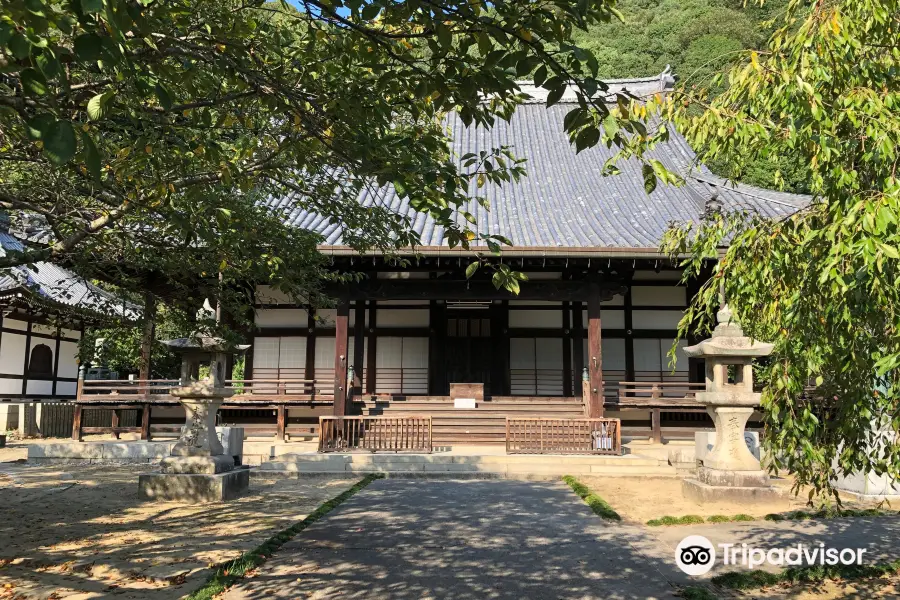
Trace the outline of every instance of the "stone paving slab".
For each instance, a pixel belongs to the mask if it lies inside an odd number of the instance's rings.
[[[226,600],[244,600],[268,598],[387,598],[398,600],[428,598],[480,599],[522,598],[635,599],[674,599],[674,589],[658,564],[636,551],[633,543],[652,540],[642,528],[602,521],[561,482],[528,483],[516,481],[425,481],[391,479],[376,481],[285,545],[256,575],[243,581],[225,595]]]

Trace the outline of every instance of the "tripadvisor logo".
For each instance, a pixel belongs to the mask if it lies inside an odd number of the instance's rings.
[[[856,548],[828,548],[823,543],[813,546],[801,543],[787,547],[765,549],[751,546],[747,544],[722,543],[715,546],[707,538],[698,535],[692,535],[683,539],[676,548],[675,553],[676,565],[688,575],[697,576],[705,574],[711,570],[715,563],[718,549],[722,559],[722,564],[728,566],[740,566],[753,569],[767,564],[773,566],[827,565],[832,566],[839,564],[848,565],[862,565],[866,549]]]
[[[676,562],[679,568],[688,575],[697,576],[702,575],[710,571],[714,564],[716,553],[715,548],[711,542],[705,537],[697,535],[692,535],[683,539],[676,548],[675,554]]]

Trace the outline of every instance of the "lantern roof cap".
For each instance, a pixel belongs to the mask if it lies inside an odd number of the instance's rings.
[[[684,352],[688,357],[697,358],[728,357],[739,357],[752,358],[766,356],[772,353],[774,344],[757,341],[745,335],[737,319],[733,314],[727,303],[723,303],[722,307],[717,313],[717,325],[714,330],[711,337],[696,344],[685,348]]]
[[[231,352],[242,353],[248,349],[251,345],[244,345],[232,344],[223,338],[207,336],[194,336],[190,337],[178,338],[161,341],[172,350],[178,353],[198,353]]]

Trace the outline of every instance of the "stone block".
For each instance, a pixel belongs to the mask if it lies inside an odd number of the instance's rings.
[[[144,500],[171,501],[190,503],[217,502],[229,500],[237,497],[249,489],[250,471],[244,467],[223,473],[213,474],[190,474],[156,473],[143,474],[139,476],[139,497]]]
[[[427,460],[426,455],[416,454],[405,455],[397,454],[371,454],[369,455],[353,455],[352,460],[353,464],[363,464],[369,462],[376,464],[386,463],[397,464],[424,464]]]
[[[712,449],[716,440],[716,432],[713,430],[695,431],[695,439],[694,448],[696,459],[701,462]],[[758,461],[761,457],[759,437],[759,433],[754,431],[744,431],[744,438],[749,450]]]
[[[767,487],[771,486],[769,477],[766,472],[761,470],[753,471],[741,471],[714,469],[705,467],[701,467],[698,471],[697,479],[701,482],[711,486],[746,487]]]
[[[171,456],[160,461],[160,471],[165,474],[217,474],[232,471],[235,465],[233,457],[226,455],[220,455],[216,456]]]
[[[443,463],[424,463],[424,471],[429,472],[472,472],[476,473],[482,471],[476,464],[462,464],[442,462]]]
[[[28,444],[28,459],[99,459],[103,457],[103,443],[81,442],[73,442],[71,443]]]
[[[132,459],[136,461],[145,461],[149,459],[161,459],[169,456],[174,442],[128,442],[126,443],[105,443],[101,444],[101,458],[113,460],[120,459]]]
[[[767,503],[780,500],[782,496],[781,490],[775,486],[761,487],[742,487],[712,486],[695,479],[684,479],[682,483],[682,490],[684,497],[701,504],[721,502],[731,502],[751,504],[756,503]]]

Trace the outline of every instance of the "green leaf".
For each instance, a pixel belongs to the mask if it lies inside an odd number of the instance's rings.
[[[77,57],[80,61],[89,62],[94,62],[100,58],[102,49],[102,41],[100,37],[91,33],[79,35],[74,41],[74,50]]]
[[[600,138],[600,133],[599,129],[593,126],[589,126],[581,131],[576,138],[575,144],[577,153],[587,148],[592,147],[597,144]]]
[[[644,181],[644,185],[645,191],[649,194],[655,190],[657,186],[657,179],[655,171],[651,165],[646,163],[642,165],[642,173]]]
[[[547,77],[548,73],[547,67],[544,65],[540,65],[535,71],[533,78],[534,84],[536,87],[540,87],[543,84]]]
[[[88,101],[87,110],[88,115],[91,120],[98,120],[102,118],[106,112],[107,96],[108,91],[94,96]]]
[[[103,9],[103,0],[81,0],[81,5],[82,11],[86,14],[91,14],[99,12]]]
[[[52,125],[47,130],[43,137],[43,150],[48,159],[56,165],[61,166],[69,162],[74,156],[76,152],[76,139],[74,129],[69,121],[59,120]]]
[[[452,33],[450,29],[442,23],[437,23],[435,27],[439,43],[445,49],[449,49],[452,45]]]
[[[167,111],[172,108],[173,103],[171,95],[167,89],[161,83],[157,83],[154,89],[154,91],[159,101],[162,108]]]
[[[9,43],[9,47],[14,57],[21,60],[30,57],[32,45],[26,37],[20,33],[16,32],[12,37]]]
[[[476,261],[469,264],[466,270],[465,274],[467,279],[473,276],[480,266],[480,262]]]
[[[42,96],[47,94],[48,90],[47,83],[44,77],[40,72],[33,68],[26,68],[20,74],[20,81],[24,91],[28,96]]]
[[[374,20],[378,15],[380,11],[380,7],[373,3],[365,4],[361,14],[363,20]]]
[[[554,105],[561,99],[567,88],[567,84],[563,82],[563,84],[556,87],[549,92],[547,97],[546,104],[548,108]]]
[[[82,141],[84,149],[84,161],[89,173],[96,182],[100,182],[101,178],[101,159],[100,154],[90,135],[86,132],[82,132]]]
[[[52,114],[46,113],[36,115],[36,116],[26,122],[26,135],[32,140],[38,140],[42,139],[53,124],[55,123],[56,119]]]

